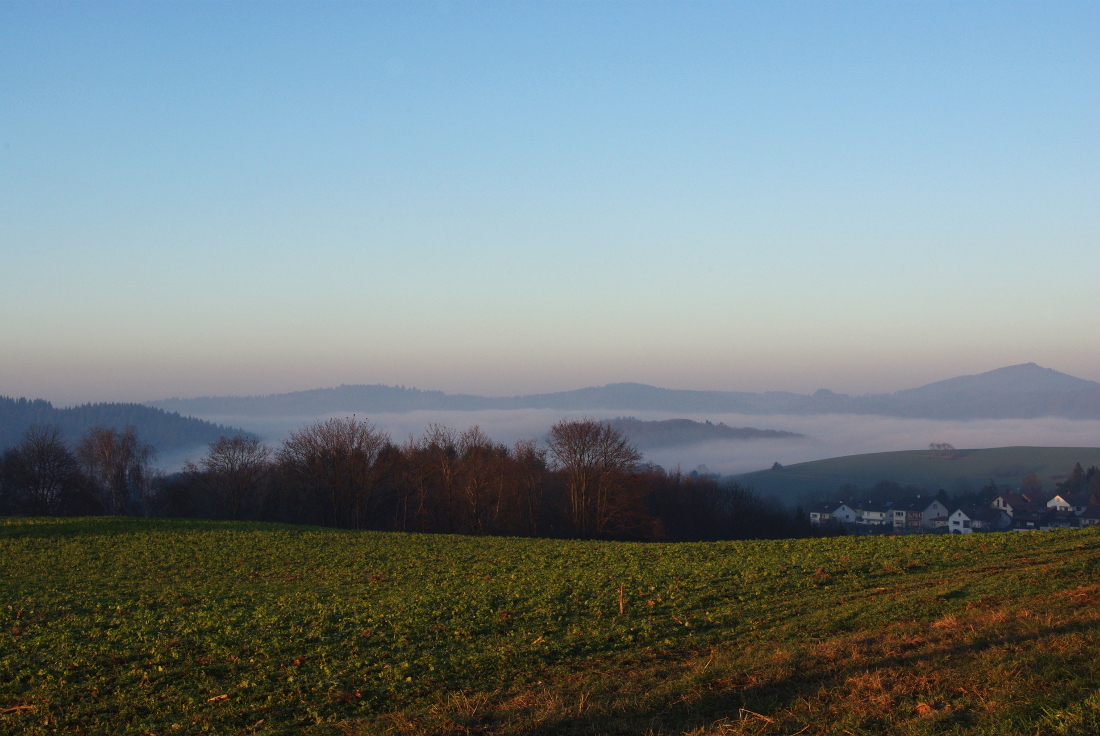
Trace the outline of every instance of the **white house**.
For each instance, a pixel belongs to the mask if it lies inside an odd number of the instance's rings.
[[[817,523],[821,523],[833,519],[843,523],[855,523],[858,518],[857,512],[853,509],[845,504],[837,502],[819,502],[810,507],[809,514],[810,522]]]
[[[949,514],[949,509],[942,503],[932,497],[922,511],[922,526],[926,529],[932,529],[943,528],[947,526]]]
[[[1069,511],[1073,510],[1072,504],[1061,494],[1057,494],[1046,503],[1046,507],[1060,511]]]
[[[974,532],[972,516],[963,509],[958,509],[949,516],[949,529],[952,534],[968,534]]]
[[[821,523],[835,518],[835,512],[837,507],[837,503],[825,502],[817,503],[810,507],[808,514],[809,518],[812,523]]]
[[[992,508],[998,509],[1006,511],[1009,515],[1015,517],[1016,511],[1044,505],[1046,501],[1042,495],[1030,492],[1026,494],[1008,492],[1010,493],[1000,493],[989,503]]]
[[[895,504],[892,508],[893,525],[896,532],[901,532],[917,530],[923,526],[921,515],[921,509],[906,501]]]
[[[884,503],[867,500],[860,502],[853,502],[857,516],[856,521],[861,524],[868,525],[885,525],[890,523],[890,512],[891,502]]]
[[[962,507],[948,516],[948,528],[951,534],[967,534],[977,531],[996,531],[1007,529],[1012,523],[1012,519],[1004,509],[1000,509],[977,507]]]
[[[844,523],[855,523],[857,520],[857,512],[846,504],[840,503],[833,513],[834,517],[838,520]]]

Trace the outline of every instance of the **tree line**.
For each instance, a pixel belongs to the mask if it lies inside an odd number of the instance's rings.
[[[669,471],[649,463],[612,423],[589,419],[560,421],[551,428],[544,445],[529,439],[510,446],[494,441],[476,426],[464,431],[431,424],[423,435],[398,444],[371,422],[353,417],[324,420],[300,428],[275,449],[248,435],[223,436],[210,444],[204,457],[167,476],[151,467],[156,451],[132,429],[91,428],[72,449],[58,427],[35,425],[0,459],[0,513],[42,515],[134,515],[306,523],[342,528],[469,534],[661,541],[683,541],[810,536],[821,533],[802,513],[767,504],[746,487],[707,476]]]

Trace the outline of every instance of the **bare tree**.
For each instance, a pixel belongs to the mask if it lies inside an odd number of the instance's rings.
[[[278,454],[280,464],[289,478],[299,483],[311,498],[321,523],[330,526],[362,528],[370,523],[378,500],[377,493],[386,472],[382,459],[384,451],[391,443],[387,433],[379,431],[372,422],[351,417],[342,419],[335,418],[313,424],[291,434]]]
[[[134,427],[128,425],[122,432],[106,427],[93,427],[86,432],[77,450],[77,455],[91,484],[91,489],[106,513],[116,515],[141,512],[146,498],[150,477],[150,464],[157,454],[151,445],[141,442]]]
[[[941,457],[954,459],[960,456],[959,451],[949,443],[930,443],[929,450]]]
[[[478,534],[532,534],[542,521],[544,484],[547,468],[547,450],[537,447],[536,441],[518,442],[514,451],[490,438],[477,425],[463,432],[432,423],[422,437],[409,439],[398,452],[396,493],[393,500],[394,527],[403,530],[438,531]]]
[[[229,438],[224,436],[210,444],[208,454],[196,464],[189,462],[184,466],[184,472],[197,487],[202,489],[222,516],[237,520],[243,518],[246,507],[257,495],[272,469],[270,449],[255,438],[237,435]]]
[[[33,425],[24,432],[23,441],[5,454],[3,462],[3,483],[8,493],[12,494],[27,513],[34,515],[59,515],[67,501],[79,488],[82,480],[78,461],[68,447],[58,426]]]
[[[459,453],[459,434],[454,429],[434,423],[429,425],[424,436],[415,440],[410,438],[404,448],[406,470],[403,481],[411,497],[412,519],[416,528],[426,531],[456,531],[457,483],[460,462]]]
[[[427,510],[426,500],[431,482],[431,470],[423,460],[421,453],[421,440],[411,437],[400,447],[400,461],[397,466],[394,517],[394,529],[402,531],[406,531],[423,527],[423,518]]]
[[[622,489],[626,474],[642,460],[642,455],[619,431],[606,422],[586,418],[581,420],[562,420],[552,426],[548,440],[549,450],[556,463],[566,474],[570,501],[570,513],[575,533],[582,537],[602,535],[607,531],[617,511],[617,494]]]
[[[496,532],[501,515],[501,506],[504,495],[505,467],[509,453],[507,446],[492,441],[476,424],[460,435],[458,443],[459,459],[458,507],[459,517],[458,522],[465,533],[484,534]]]
[[[537,536],[544,514],[543,501],[545,488],[544,483],[547,467],[547,450],[538,446],[536,440],[521,440],[516,442],[513,451],[514,464],[516,476],[514,486],[515,490],[518,522],[523,533]]]

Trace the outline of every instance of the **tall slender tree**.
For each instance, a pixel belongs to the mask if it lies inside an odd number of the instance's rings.
[[[89,429],[84,435],[76,453],[83,467],[92,491],[106,514],[116,515],[144,513],[151,478],[150,464],[157,454],[152,446],[141,441],[134,426],[127,426],[121,432],[114,428],[97,426]]]

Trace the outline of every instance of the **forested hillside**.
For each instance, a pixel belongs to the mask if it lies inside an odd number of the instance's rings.
[[[709,421],[700,422],[687,419],[675,419],[652,421],[641,420],[633,417],[618,417],[611,421],[611,425],[620,431],[640,448],[646,449],[650,448],[683,446],[702,442],[721,441],[738,441],[758,439],[778,439],[803,437],[804,435],[795,432],[747,427],[731,427],[721,422],[716,424]]]
[[[98,426],[120,428],[133,425],[143,440],[161,452],[209,444],[223,435],[248,434],[242,430],[226,427],[202,420],[138,404],[126,403],[96,403],[61,409],[55,408],[50,402],[40,399],[0,397],[0,450],[18,444],[26,429],[33,425],[58,425],[68,441],[75,443],[88,428]]]

